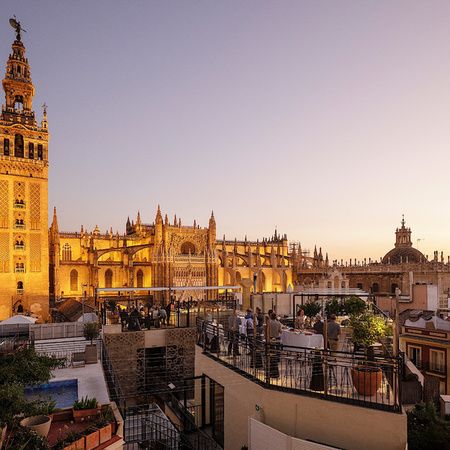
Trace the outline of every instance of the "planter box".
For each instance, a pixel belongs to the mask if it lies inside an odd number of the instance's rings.
[[[100,444],[99,436],[99,432],[98,430],[90,434],[85,436],[85,449],[87,450],[91,450],[99,446]]]
[[[97,363],[97,348],[96,344],[90,345],[90,344],[85,346],[85,364],[93,364]]]
[[[74,410],[73,411],[73,418],[75,422],[82,422],[89,419],[97,416],[100,412],[100,408],[96,408],[94,409]]]
[[[73,442],[65,447],[64,446],[64,450],[85,450],[85,438],[84,436],[82,437],[76,441]]]
[[[105,443],[106,442],[111,439],[112,435],[112,424],[109,424],[99,429],[100,443],[101,444]]]

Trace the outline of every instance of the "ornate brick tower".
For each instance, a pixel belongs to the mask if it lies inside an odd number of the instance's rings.
[[[38,125],[31,105],[35,91],[31,78],[30,69],[21,37],[20,23],[12,19],[10,23],[16,29],[16,38],[12,45],[12,52],[8,58],[5,77],[2,82],[6,103],[2,108],[0,119],[0,320],[19,312],[28,312],[36,314],[43,321],[48,317],[49,301],[49,269],[48,230],[48,125],[45,105],[42,122]]]

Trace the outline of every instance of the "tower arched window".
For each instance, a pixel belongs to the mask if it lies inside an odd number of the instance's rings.
[[[63,245],[62,252],[62,260],[65,261],[71,261],[72,259],[71,248],[70,244],[66,243]]]
[[[5,156],[9,156],[10,154],[10,142],[8,138],[4,138],[4,154]]]
[[[28,153],[29,159],[34,159],[34,143],[29,143],[28,146]]]
[[[105,273],[105,287],[108,288],[112,288],[113,277],[113,273],[111,269],[107,269]]]
[[[78,291],[78,274],[77,270],[73,269],[70,273],[70,290],[73,291]]]
[[[42,144],[38,144],[38,158],[39,160],[43,160],[43,146]]]
[[[136,278],[137,287],[140,288],[144,287],[144,278],[142,270],[138,269],[140,270],[137,271]]]
[[[24,156],[24,140],[22,135],[21,134],[17,134],[15,135],[14,146],[14,156],[23,158]]]

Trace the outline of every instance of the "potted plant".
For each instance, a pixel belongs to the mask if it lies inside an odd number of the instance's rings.
[[[341,316],[344,312],[342,303],[336,298],[333,298],[333,299],[327,302],[325,307],[325,311],[328,317],[332,315]]]
[[[92,322],[84,324],[84,336],[86,340],[90,340],[90,345],[86,345],[85,350],[85,363],[90,364],[97,363],[97,349],[96,344],[93,343],[93,340],[98,338],[99,334],[99,328],[97,322]]]
[[[320,313],[321,309],[321,305],[318,303],[314,301],[310,301],[306,303],[302,306],[306,317],[307,316],[308,318],[311,325],[312,318],[316,316]]]
[[[373,313],[367,311],[362,314],[350,317],[350,324],[353,329],[353,340],[355,345],[364,347],[368,359],[373,359],[373,347],[371,347],[384,336],[386,332],[386,325],[385,321],[382,317],[374,315]],[[381,385],[382,377],[382,372],[380,368],[370,364],[370,363],[364,364],[352,367],[351,372],[353,384],[359,394],[365,396],[373,396],[378,390]]]
[[[113,431],[113,423],[115,419],[114,414],[110,406],[108,405],[102,410],[99,418],[94,425],[98,428],[99,432],[99,436],[100,444],[104,443],[111,439]]]
[[[52,417],[49,415],[39,415],[27,417],[21,420],[20,423],[21,426],[33,430],[37,434],[42,437],[46,438],[49,432],[52,420]]]
[[[86,431],[85,438],[85,449],[87,450],[91,450],[99,446],[100,444],[100,436],[99,431],[97,428],[93,427],[89,427]]]
[[[367,309],[366,302],[360,298],[356,296],[353,296],[346,298],[344,302],[344,309],[346,314],[350,316],[356,316],[364,313]]]
[[[91,399],[86,396],[81,398],[81,400],[74,401],[73,408],[73,417],[76,422],[80,422],[98,415],[100,411],[96,398]]]

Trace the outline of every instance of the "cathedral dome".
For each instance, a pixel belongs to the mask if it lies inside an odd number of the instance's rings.
[[[391,250],[383,257],[382,261],[384,264],[419,263],[426,260],[425,256],[418,250],[412,247],[411,234],[411,229],[405,227],[405,221],[403,217],[401,224],[401,228],[397,228],[395,233],[396,237],[395,247]]]
[[[418,250],[412,247],[397,247],[389,251],[383,258],[382,262],[386,264],[389,263],[394,264],[407,263],[417,263],[422,262],[426,260],[425,256]]]

